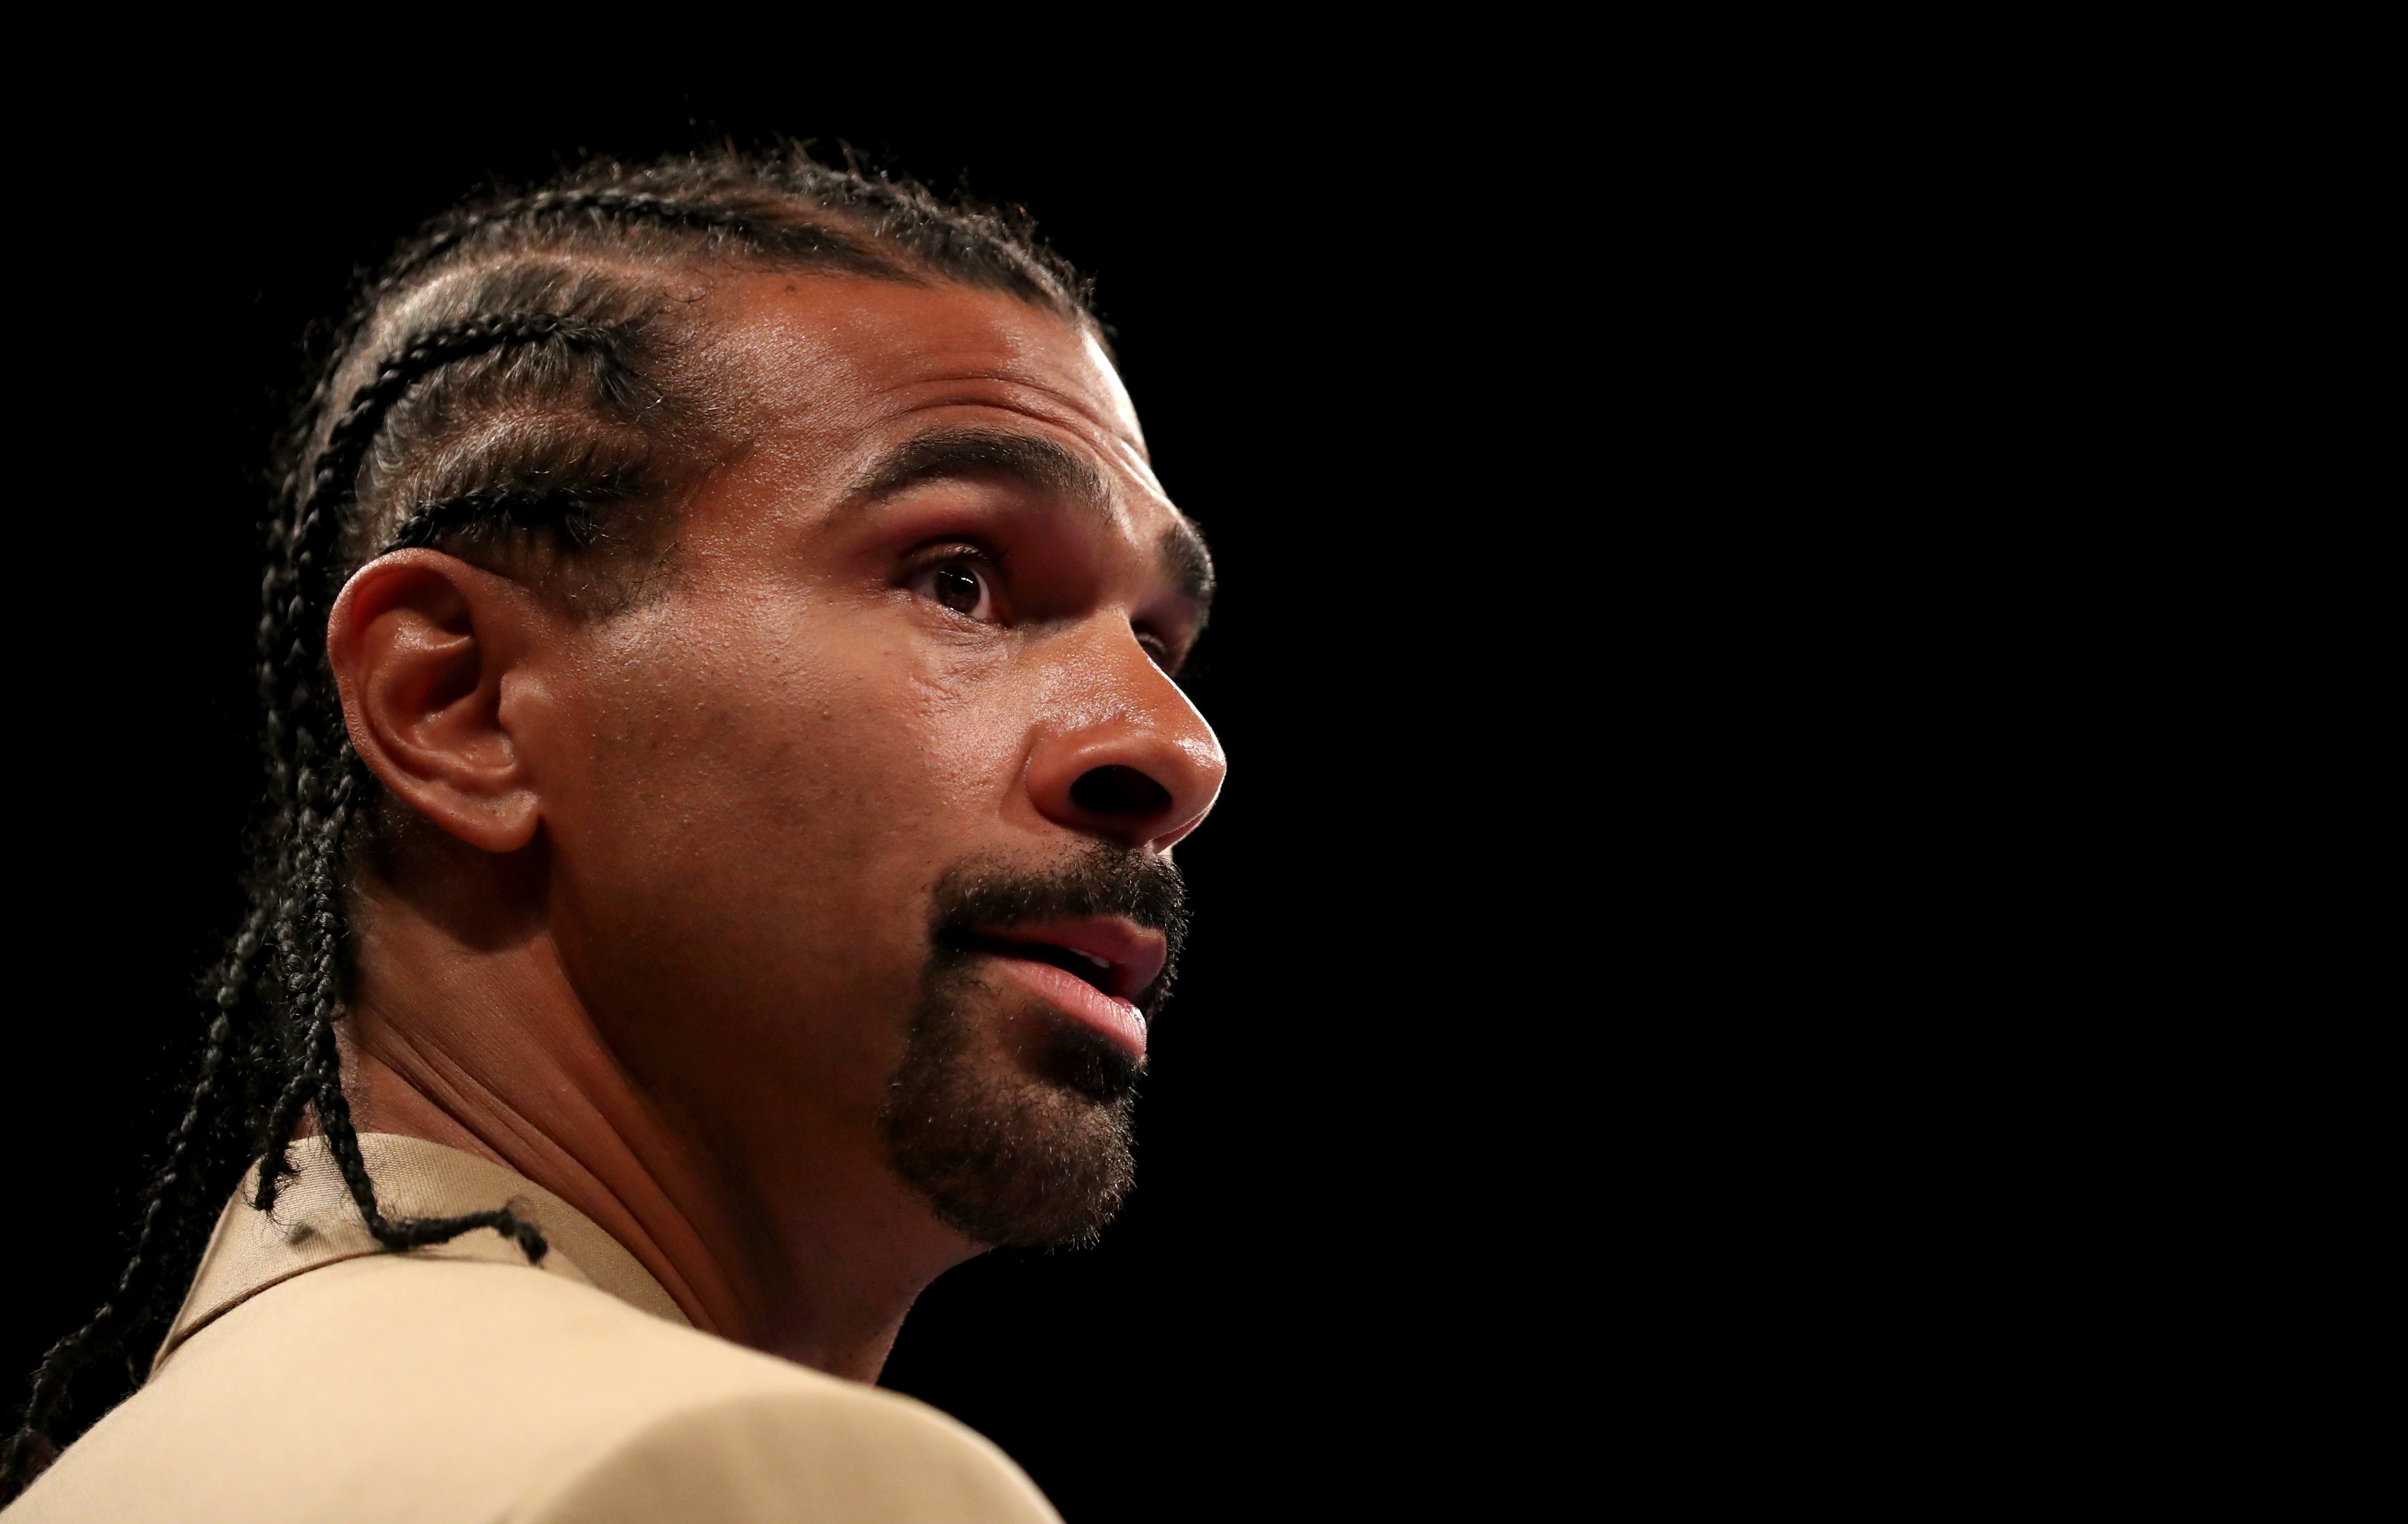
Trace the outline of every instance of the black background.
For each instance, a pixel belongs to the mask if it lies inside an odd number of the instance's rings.
[[[2153,312],[2100,295],[2153,291],[2157,267],[2118,240],[2139,202],[2010,110],[1951,114],[1946,73],[1853,93],[1768,53],[1742,79],[1716,44],[1660,80],[1643,50],[1577,82],[1474,55],[1393,70],[1351,56],[1074,79],[1017,61],[982,79],[829,47],[800,76],[709,87],[501,66],[236,84],[219,75],[105,81],[34,136],[13,350],[16,1013],[0,1090],[0,1144],[21,1168],[0,1368],[23,1368],[91,1307],[123,1257],[127,1206],[172,1121],[196,1022],[187,985],[229,921],[253,764],[247,678],[264,453],[298,379],[299,337],[411,225],[494,177],[523,184],[589,150],[628,156],[782,133],[1032,210],[1055,246],[1093,274],[1163,481],[1213,543],[1224,588],[1190,685],[1233,760],[1218,812],[1182,851],[1198,915],[1180,994],[1154,1036],[1133,1203],[1092,1252],[991,1255],[940,1279],[908,1321],[885,1377],[996,1439],[1072,1518],[1555,1512],[1567,1487],[1688,1505],[1799,1494],[1913,1497],[1934,1462],[2105,1442],[2115,1371],[2095,1392],[2026,1397],[2075,1359],[2061,1309],[2104,1279],[2147,1172],[2100,1140],[2096,1111],[2146,1084],[2121,1006],[2140,986],[2087,969],[2126,933],[2131,869],[2081,838],[2081,809],[2153,681],[2095,611],[2149,578],[2118,476],[2084,453],[2122,426]]]
[[[2382,200],[2318,179],[2340,144],[2374,141],[2348,91],[2296,113],[2259,50],[2201,67],[2187,36],[1700,17],[1692,36],[1584,38],[1495,14],[1297,39],[1302,21],[1184,17],[1146,37],[1007,16],[992,58],[951,23],[869,41],[710,19],[705,61],[612,38],[607,65],[396,24],[373,48],[236,79],[212,61],[124,69],[125,42],[25,65],[11,233],[11,995],[0,1129],[14,1174],[0,1362],[22,1368],[90,1307],[122,1257],[124,1210],[169,1123],[194,1017],[185,985],[227,920],[251,760],[246,683],[260,461],[295,377],[301,327],[341,309],[350,268],[490,175],[528,180],[583,147],[642,155],[722,133],[845,139],[927,180],[1025,204],[1100,289],[1163,481],[1211,537],[1226,585],[1194,687],[1234,763],[1220,812],[1182,853],[1200,913],[1182,991],[1155,1035],[1135,1201],[1094,1252],[991,1256],[939,1281],[908,1323],[888,1376],[998,1439],[1072,1518],[1555,1514],[1608,1498],[1674,1514],[1766,1499],[1867,1502],[2059,1495],[2134,1455],[2237,1347],[2202,1289],[2252,1232],[2242,1142],[2269,1100],[2272,1000],[2236,976],[2270,955],[2230,818],[2272,786],[2234,756],[2307,722],[2259,695],[2294,686],[2271,633],[2332,570],[2276,532],[2347,425],[2289,450],[2282,406],[2326,357],[2269,350],[2287,329],[2364,332],[2334,252],[2375,245],[2317,221]]]
[[[1604,866],[1663,826],[1631,814],[1627,716],[1656,702],[1633,655],[1675,640],[1627,612],[1675,569],[1630,563],[1644,528],[1604,509],[1636,395],[1601,373],[1602,318],[1627,276],[1584,253],[1606,230],[1537,183],[1513,151],[1460,140],[1412,98],[1254,106],[1240,122],[1176,98],[1087,109],[838,103],[799,88],[544,100],[462,93],[437,110],[320,118],[266,92],[159,84],[93,106],[48,193],[111,226],[44,256],[19,346],[17,764],[32,784],[14,833],[24,981],[0,1143],[43,1177],[39,1253],[15,1255],[0,1369],[22,1369],[93,1305],[124,1253],[124,1210],[170,1123],[196,1016],[186,988],[227,922],[253,767],[247,682],[264,452],[295,386],[304,325],[340,313],[352,267],[490,177],[523,184],[587,150],[638,156],[713,138],[787,134],[1032,211],[1059,249],[1094,274],[1163,480],[1213,542],[1226,588],[1192,687],[1234,759],[1220,812],[1182,853],[1199,915],[1181,994],[1157,1033],[1140,1121],[1140,1189],[1096,1250],[991,1256],[945,1276],[909,1320],[885,1378],[993,1436],[1074,1520],[1428,1500],[1473,1476],[1488,1499],[1570,1422],[1603,1353],[1594,1339],[1649,1199],[1643,1156],[1688,1150],[1627,1126],[1664,1085],[1598,1068],[1592,1047],[1638,907]]]

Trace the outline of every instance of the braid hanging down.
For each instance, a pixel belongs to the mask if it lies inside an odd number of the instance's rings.
[[[763,155],[715,152],[633,166],[596,161],[529,194],[472,202],[434,220],[365,283],[332,339],[280,451],[277,509],[266,521],[255,671],[265,787],[254,818],[249,912],[203,982],[205,1038],[185,1108],[143,1193],[127,1263],[97,1310],[39,1361],[19,1425],[0,1450],[0,1506],[14,1499],[106,1402],[142,1380],[145,1357],[193,1274],[222,1207],[254,1161],[261,1166],[249,1206],[266,1213],[294,1170],[286,1152],[305,1115],[312,1115],[367,1229],[386,1250],[411,1250],[491,1228],[538,1263],[549,1250],[540,1230],[507,1207],[440,1219],[392,1219],[381,1211],[342,1086],[339,1037],[351,970],[346,887],[375,836],[380,786],[351,746],[324,648],[326,616],[348,576],[379,554],[419,545],[466,554],[498,537],[549,537],[562,561],[642,553],[645,535],[610,528],[626,509],[666,502],[696,456],[697,425],[662,380],[681,350],[667,283],[715,263],[797,267],[907,282],[934,279],[1000,291],[1096,329],[1086,281],[1036,240],[1025,216],[932,194],[905,180],[820,164],[791,146]],[[95,1404],[75,1390],[79,1375],[117,1367]],[[541,420],[535,429],[477,429],[505,412]]]

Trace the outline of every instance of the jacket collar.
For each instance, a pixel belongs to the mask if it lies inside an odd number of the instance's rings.
[[[496,1163],[423,1140],[391,1134],[364,1134],[359,1141],[380,1208],[388,1217],[452,1216],[509,1205],[536,1222],[551,1247],[538,1270],[600,1289],[660,1318],[689,1325],[677,1304],[634,1256],[564,1200]],[[294,1141],[289,1156],[301,1172],[282,1186],[272,1216],[250,1205],[258,1176],[255,1165],[222,1215],[191,1287],[151,1367],[153,1374],[188,1337],[238,1304],[277,1284],[329,1264],[384,1252],[367,1231],[322,1136]],[[481,1228],[445,1244],[408,1252],[417,1258],[527,1264],[517,1245]]]

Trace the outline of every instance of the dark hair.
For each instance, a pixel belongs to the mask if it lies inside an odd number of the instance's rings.
[[[424,1245],[491,1227],[539,1261],[547,1247],[536,1227],[505,1207],[455,1218],[397,1220],[382,1215],[347,1109],[335,1035],[351,975],[344,891],[349,873],[379,836],[378,784],[350,747],[322,640],[331,601],[353,570],[392,549],[427,544],[471,555],[507,544],[586,578],[605,607],[630,594],[610,573],[659,550],[677,490],[706,460],[710,420],[674,386],[684,332],[671,284],[702,262],[819,268],[906,282],[936,280],[997,290],[1095,329],[1089,283],[1036,240],[1025,214],[933,194],[906,179],[819,162],[793,144],[761,154],[722,150],[637,165],[596,160],[529,193],[484,197],[441,215],[398,247],[332,334],[276,461],[257,638],[256,681],[266,784],[253,828],[247,917],[204,981],[206,1040],[185,1110],[144,1193],[131,1257],[106,1301],[38,1364],[21,1423],[0,1456],[0,1504],[14,1498],[57,1450],[73,1379],[112,1355],[124,1355],[127,1379],[194,1270],[220,1208],[254,1159],[262,1162],[252,1205],[267,1211],[293,1168],[285,1153],[304,1113],[311,1111],[370,1232],[388,1250]]]

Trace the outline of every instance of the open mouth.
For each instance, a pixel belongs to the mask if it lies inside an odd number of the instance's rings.
[[[1125,970],[1109,958],[1056,943],[988,937],[972,937],[962,940],[966,948],[1002,956],[1023,958],[1062,969],[1107,996],[1128,999],[1133,992],[1123,988]]]
[[[986,955],[997,961],[997,970],[1038,995],[1061,1013],[1098,1031],[1138,1057],[1145,1051],[1147,1019],[1137,1000],[1151,990],[1165,969],[1169,947],[1166,935],[1123,917],[1109,916],[977,928],[948,940],[961,950]]]
[[[1169,952],[1167,935],[1121,916],[1092,916],[1017,925],[972,927],[958,942],[966,949],[1041,963],[1062,970],[1112,999],[1133,1003],[1152,987],[1163,970]]]

